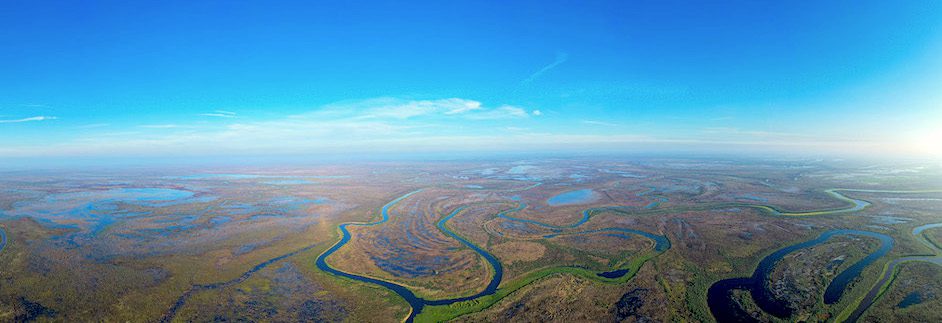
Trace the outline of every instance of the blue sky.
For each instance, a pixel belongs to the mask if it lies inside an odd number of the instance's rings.
[[[686,1],[370,2],[327,1],[288,3],[187,1],[135,2],[3,1],[0,9],[0,156],[29,158],[348,154],[371,153],[550,151],[668,151],[800,154],[942,156],[942,1],[731,1],[725,4]]]

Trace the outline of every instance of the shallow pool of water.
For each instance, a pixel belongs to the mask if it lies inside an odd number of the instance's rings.
[[[547,204],[554,206],[564,205],[583,204],[592,202],[598,199],[598,195],[593,189],[580,189],[582,190],[577,190],[565,192],[552,197],[547,200]]]
[[[314,182],[308,180],[294,179],[287,179],[283,180],[280,180],[266,181],[265,184],[272,185],[302,185],[313,184]]]
[[[907,295],[904,298],[897,306],[899,308],[906,308],[910,306],[919,304],[924,301],[922,294],[918,292],[912,292]]]

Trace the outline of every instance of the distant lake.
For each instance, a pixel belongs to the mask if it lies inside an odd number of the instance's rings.
[[[287,179],[285,180],[281,180],[269,181],[265,182],[265,184],[274,185],[300,185],[313,184],[314,182],[306,180],[296,179]]]
[[[171,179],[196,180],[211,180],[215,179],[224,180],[259,179],[287,179],[299,178],[322,179],[342,179],[349,178],[349,175],[274,175],[252,174],[235,174],[213,173],[208,174],[197,174],[181,176],[170,176],[166,178]]]
[[[598,198],[598,194],[592,189],[582,189],[580,190],[568,191],[554,196],[547,200],[547,203],[552,206],[582,204],[592,202]]]

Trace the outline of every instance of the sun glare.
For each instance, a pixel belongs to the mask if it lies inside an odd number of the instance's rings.
[[[908,148],[913,154],[917,155],[933,157],[942,157],[942,119],[935,123],[940,127],[935,129],[930,129],[914,132],[908,138]]]

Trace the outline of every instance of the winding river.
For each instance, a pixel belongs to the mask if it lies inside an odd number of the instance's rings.
[[[499,261],[494,256],[447,228],[446,223],[466,208],[460,207],[441,219],[437,224],[438,228],[467,247],[479,254],[490,264],[493,270],[492,278],[484,290],[474,295],[456,298],[433,300],[427,300],[416,295],[406,287],[392,282],[349,273],[338,270],[327,264],[326,259],[350,241],[351,235],[347,227],[351,225],[370,226],[385,223],[389,218],[388,212],[390,208],[400,201],[422,190],[417,190],[402,196],[384,205],[382,209],[382,219],[376,222],[364,223],[344,223],[339,226],[342,236],[341,240],[317,258],[316,265],[321,270],[343,277],[384,287],[403,297],[411,307],[410,315],[404,321],[411,322],[420,313],[425,306],[447,305],[470,300],[495,293],[503,277],[503,268]]]
[[[7,237],[5,232],[1,227],[0,229],[0,251],[1,253],[4,249],[7,243]]]
[[[379,221],[366,223],[344,223],[338,227],[342,235],[341,240],[318,257],[315,263],[318,268],[326,272],[351,279],[384,287],[394,292],[403,298],[412,308],[405,322],[412,322],[419,313],[427,306],[434,306],[449,305],[476,299],[496,293],[503,277],[503,267],[496,257],[449,229],[446,223],[466,208],[461,207],[444,217],[437,223],[437,227],[445,233],[477,253],[489,263],[493,270],[493,274],[490,281],[483,291],[469,296],[454,298],[434,300],[428,300],[420,297],[404,286],[388,281],[345,272],[332,267],[326,262],[327,258],[338,250],[351,240],[351,235],[348,229],[349,225],[368,226],[378,225],[387,222],[389,218],[388,211],[392,206],[406,198],[422,190],[417,190],[404,195],[384,205],[381,210],[382,217]],[[643,231],[621,228],[606,228],[589,231],[566,233],[570,234],[583,234],[595,232],[614,231],[645,236],[655,241],[655,250],[660,253],[668,249],[670,245],[666,237],[652,234]],[[556,226],[533,220],[510,217],[508,213],[519,211],[527,207],[525,203],[520,203],[517,207],[499,213],[498,217],[534,224],[559,230],[565,228],[575,228],[585,223],[589,218],[590,209],[583,212],[583,219],[573,224],[565,226]],[[627,268],[610,272],[598,273],[601,278],[615,278],[623,276],[628,273]]]
[[[651,240],[655,243],[653,248],[655,252],[662,253],[668,250],[671,245],[669,240],[666,236],[653,234],[645,231],[616,227],[609,227],[600,229],[574,232],[550,234],[543,237],[547,239],[562,235],[589,234],[603,232],[612,232],[625,233],[642,236]],[[617,269],[611,271],[596,273],[597,276],[611,279],[618,278],[630,273],[630,269]]]
[[[762,259],[751,277],[726,279],[715,283],[708,289],[707,298],[709,307],[715,319],[719,322],[744,322],[755,321],[731,297],[731,291],[736,290],[748,290],[756,304],[764,311],[777,317],[786,318],[791,316],[793,309],[788,308],[785,303],[775,299],[769,288],[769,279],[775,265],[787,255],[800,249],[808,248],[822,243],[837,235],[853,235],[869,237],[878,239],[881,244],[879,248],[843,271],[836,276],[826,288],[824,298],[825,304],[832,304],[838,301],[849,283],[855,278],[869,265],[886,254],[893,248],[894,240],[889,236],[884,234],[866,231],[841,229],[828,231],[822,234],[818,238],[786,247],[778,250]]]
[[[456,234],[446,227],[446,222],[462,211],[465,208],[459,208],[440,220],[436,225],[446,233],[485,258],[491,265],[494,271],[491,281],[484,290],[474,295],[458,298],[435,300],[427,300],[416,295],[406,287],[392,282],[349,273],[338,270],[327,264],[326,259],[350,241],[351,235],[347,227],[351,225],[366,226],[371,226],[385,223],[389,218],[388,212],[390,208],[400,201],[422,190],[417,190],[404,195],[388,203],[381,208],[382,219],[376,222],[364,223],[344,223],[339,226],[343,238],[336,244],[319,256],[316,261],[316,266],[322,270],[343,277],[384,287],[396,293],[405,299],[411,306],[410,314],[405,321],[410,322],[419,314],[426,305],[446,305],[469,300],[495,293],[503,275],[503,270],[499,261],[492,255]]]
[[[439,301],[430,301],[426,304],[435,305],[446,305],[454,303],[474,299],[486,295],[494,294],[503,277],[503,269],[501,264],[494,256],[462,237],[452,231],[446,226],[446,222],[462,211],[465,207],[460,207],[447,216],[443,218],[437,223],[437,227],[447,234],[471,249],[486,259],[494,271],[492,278],[490,282],[483,291],[471,296],[460,298],[451,299]]]
[[[238,277],[227,281],[208,284],[194,284],[180,296],[167,312],[163,316],[160,320],[161,323],[171,322],[174,318],[179,310],[193,294],[201,291],[227,287],[241,283],[248,279],[255,273],[281,260],[291,257],[300,253],[314,248],[317,245],[311,245],[301,249],[272,258],[255,266]]]
[[[752,277],[727,279],[716,282],[708,289],[708,305],[715,319],[720,322],[731,322],[754,321],[740,306],[730,299],[730,292],[736,289],[749,291],[756,304],[763,310],[777,317],[789,317],[792,311],[782,303],[773,299],[768,289],[768,277],[776,262],[789,253],[818,244],[837,234],[848,234],[874,237],[881,241],[881,247],[836,276],[827,287],[824,296],[824,304],[836,304],[849,283],[858,276],[869,265],[889,252],[892,248],[894,240],[889,236],[874,232],[854,230],[833,230],[824,233],[817,239],[794,245],[778,250],[761,261]],[[789,216],[812,216],[854,212],[860,211],[869,206],[870,202],[845,196],[840,191],[871,193],[905,194],[918,193],[935,193],[941,190],[921,190],[911,191],[856,189],[827,189],[826,193],[849,204],[847,207],[827,210],[790,212],[781,210],[772,206],[757,204],[746,204],[745,206],[761,209],[774,215]],[[908,261],[927,261],[942,264],[942,251],[923,238],[923,243],[936,251],[936,256],[910,256],[896,259],[887,264],[883,277],[879,280],[849,316],[841,320],[848,313],[841,313],[837,321],[856,321],[875,300],[891,281],[898,264]],[[942,223],[921,226],[914,229],[913,234],[918,235],[925,229],[942,226]]]
[[[508,214],[520,211],[528,207],[527,203],[519,203],[519,205],[515,208],[498,213],[497,217],[519,222],[532,224],[551,229],[558,232],[564,229],[570,229],[578,227],[587,222],[591,216],[592,209],[587,209],[582,212],[582,218],[573,224],[558,226],[534,220],[519,218],[511,216]]]
[[[843,322],[856,322],[866,311],[888,288],[897,273],[899,266],[905,262],[920,261],[929,262],[942,265],[942,249],[931,242],[921,233],[928,229],[942,227],[942,223],[932,223],[917,227],[912,230],[912,235],[918,240],[928,247],[933,251],[934,255],[928,256],[908,256],[895,259],[887,264],[881,277],[864,297],[859,304],[849,315]]]
[[[794,245],[778,250],[762,260],[752,277],[728,279],[713,284],[708,291],[709,307],[718,321],[739,321],[752,319],[728,297],[733,289],[749,290],[759,307],[773,315],[787,318],[793,311],[774,299],[768,289],[768,278],[775,264],[786,255],[799,249],[810,247],[821,243],[836,235],[855,235],[876,238],[881,242],[880,248],[838,274],[827,287],[824,297],[826,304],[836,303],[842,296],[848,284],[868,266],[891,250],[894,242],[890,236],[874,232],[855,230],[832,230],[824,233],[816,239]],[[461,212],[465,207],[459,208],[441,219],[436,225],[440,230],[474,251],[487,261],[493,269],[493,276],[484,290],[474,295],[451,299],[429,300],[419,297],[405,286],[388,281],[341,271],[330,266],[327,262],[327,258],[348,243],[352,238],[348,226],[373,226],[387,222],[389,218],[388,210],[397,203],[423,190],[417,190],[396,198],[382,207],[380,220],[373,222],[350,222],[339,225],[338,229],[341,233],[341,239],[318,257],[315,263],[319,269],[332,274],[354,280],[384,287],[396,293],[409,303],[411,310],[405,321],[410,323],[428,306],[439,306],[474,300],[497,293],[503,277],[503,268],[498,259],[485,250],[475,245],[449,229],[445,223]],[[615,207],[590,208],[583,211],[581,220],[568,225],[554,225],[534,220],[515,217],[509,214],[525,209],[527,204],[521,202],[514,208],[500,212],[495,216],[509,220],[531,224],[550,229],[555,232],[543,237],[548,238],[564,234],[586,234],[598,232],[617,232],[639,235],[654,241],[655,256],[670,248],[668,237],[637,230],[614,227],[575,232],[564,232],[568,229],[575,229],[588,222],[594,212],[619,209]],[[827,189],[826,193],[834,198],[847,202],[848,206],[839,208],[810,211],[785,211],[770,205],[738,203],[722,203],[704,206],[708,209],[735,207],[750,207],[759,209],[778,216],[812,216],[854,212],[862,210],[869,206],[869,202],[844,196],[840,191],[883,193],[914,193],[930,191],[897,191],[842,189]],[[626,268],[607,272],[595,273],[599,277],[606,279],[620,278],[630,272]],[[670,209],[661,209],[633,212],[619,211],[623,213],[660,213],[673,211]],[[678,206],[677,210],[690,209]],[[528,279],[523,285],[535,279]],[[553,271],[540,270],[544,273]]]

